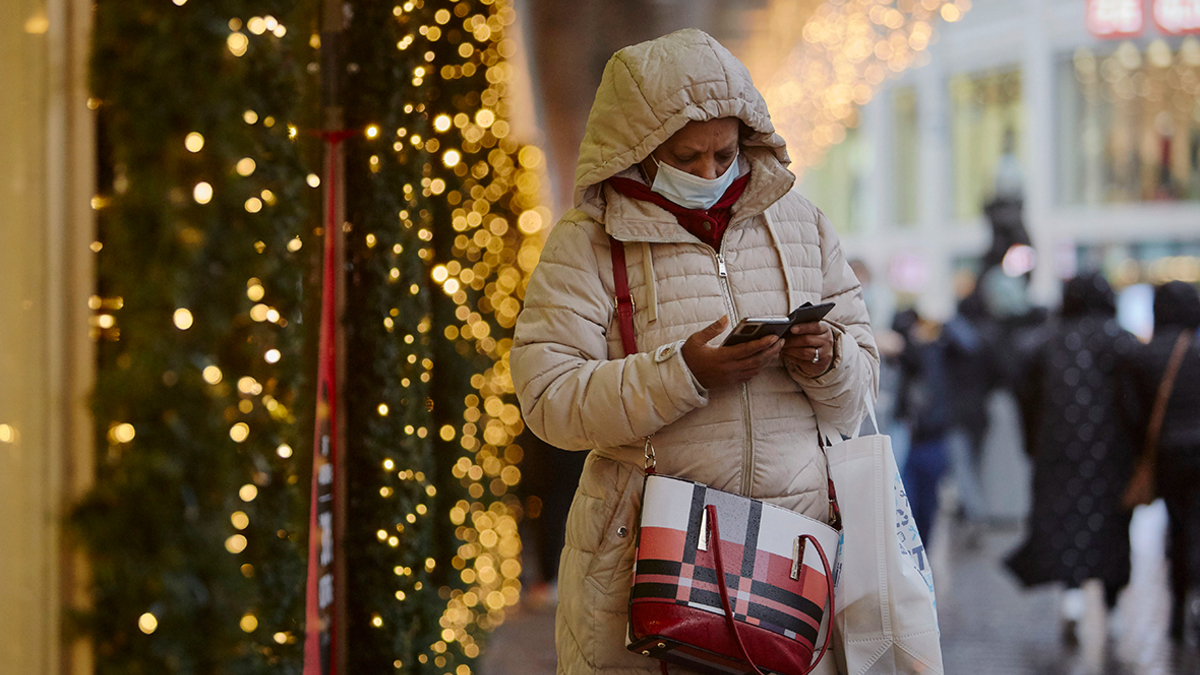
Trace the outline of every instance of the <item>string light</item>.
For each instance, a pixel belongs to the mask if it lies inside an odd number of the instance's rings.
[[[857,126],[857,109],[871,100],[876,87],[888,77],[929,59],[926,49],[934,39],[934,24],[940,18],[950,23],[959,20],[971,7],[971,0],[847,0],[835,3],[822,3],[811,15],[802,17],[802,40],[796,45],[794,35],[770,35],[776,39],[764,39],[748,60],[756,80],[763,83],[761,89],[778,132],[787,140],[790,153],[801,167],[815,164],[827,148],[844,140],[846,127]],[[796,26],[799,5],[777,0],[770,11],[793,20],[768,21],[780,31]],[[778,59],[778,50],[786,44],[791,50],[786,59]]]

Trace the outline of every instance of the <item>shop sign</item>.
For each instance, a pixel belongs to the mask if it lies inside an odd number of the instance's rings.
[[[1087,0],[1086,20],[1088,29],[1094,36],[1104,39],[1137,37],[1141,35],[1144,27],[1144,7],[1143,0]],[[1187,4],[1195,4],[1186,0],[1179,0]]]
[[[1153,13],[1154,21],[1159,31],[1169,35],[1179,35],[1200,33],[1200,0],[1155,0],[1153,6]]]

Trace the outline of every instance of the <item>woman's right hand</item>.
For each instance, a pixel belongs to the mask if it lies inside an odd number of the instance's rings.
[[[707,344],[722,332],[728,324],[728,316],[724,317],[691,335],[684,344],[681,350],[685,362],[700,384],[707,390],[743,383],[751,379],[768,365],[777,361],[785,342],[778,337],[769,335],[752,342],[726,347],[711,347]]]

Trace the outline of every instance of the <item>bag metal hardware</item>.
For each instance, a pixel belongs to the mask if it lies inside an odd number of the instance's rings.
[[[698,537],[697,550],[702,551],[708,551],[708,520],[707,509],[702,511],[702,517]]]
[[[798,580],[802,563],[806,543],[803,537],[797,536],[794,542],[793,549],[793,558],[790,576],[792,580]]]
[[[644,468],[647,472],[651,472],[655,470],[656,466],[656,456],[650,437],[646,437],[645,441],[644,450],[645,461]]]

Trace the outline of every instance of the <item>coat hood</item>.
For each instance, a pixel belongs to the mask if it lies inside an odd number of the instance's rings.
[[[776,164],[783,173],[789,160],[783,139],[776,133],[763,98],[754,85],[746,67],[710,35],[696,29],[687,29],[619,50],[606,65],[587,124],[576,171],[574,203],[578,207],[600,197],[600,183],[638,163],[689,122],[728,117],[739,118],[750,132],[741,138],[742,149]]]

